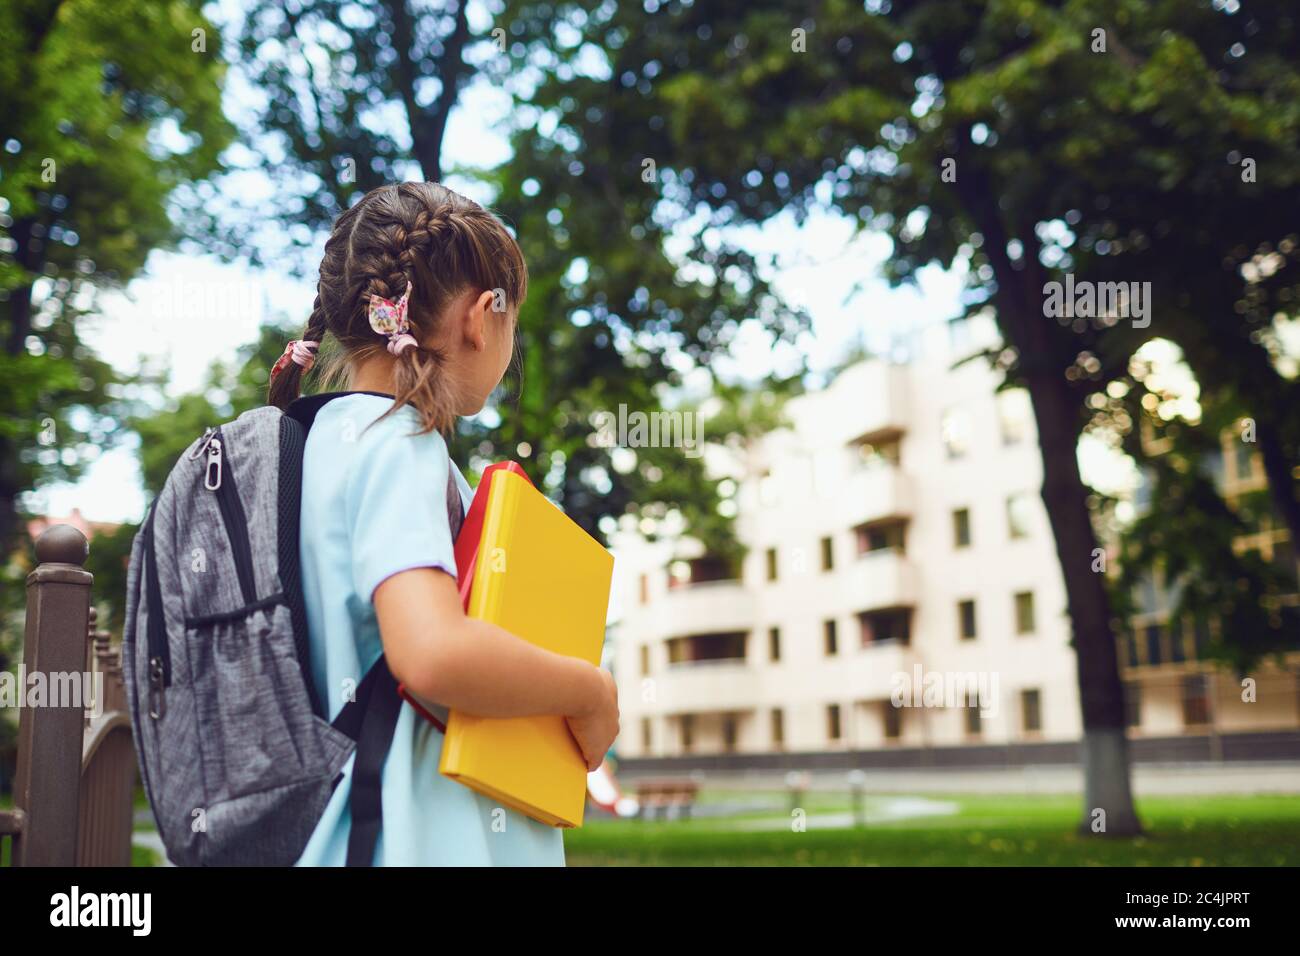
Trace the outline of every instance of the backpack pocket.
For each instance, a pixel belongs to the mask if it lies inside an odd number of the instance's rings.
[[[226,800],[287,786],[321,773],[323,752],[317,725],[325,723],[312,715],[303,688],[303,674],[298,662],[288,608],[280,603],[271,603],[234,615],[186,621],[186,640],[199,726],[205,730],[199,742],[205,792]]]

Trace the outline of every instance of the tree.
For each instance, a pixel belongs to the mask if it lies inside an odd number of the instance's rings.
[[[431,182],[443,179],[442,148],[448,119],[462,86],[476,71],[463,55],[471,39],[465,0],[390,0],[362,5],[341,0],[311,0],[291,6],[269,0],[257,0],[245,11],[240,31],[241,67],[262,98],[246,131],[249,141],[269,147],[257,160],[258,168],[274,177],[277,193],[272,215],[297,247],[308,247],[359,197],[376,186],[420,175]],[[279,268],[286,264],[284,248],[264,248],[265,238],[258,242],[233,241],[255,264],[273,260]],[[265,218],[267,205],[259,204],[257,214]]]
[[[1117,627],[1129,642],[1135,638],[1126,622],[1138,612],[1134,596],[1158,569],[1162,574],[1169,607],[1169,627],[1177,635],[1186,624],[1198,635],[1199,657],[1224,663],[1243,675],[1264,656],[1293,650],[1300,627],[1300,608],[1295,605],[1295,566],[1286,547],[1269,562],[1256,550],[1239,548],[1243,536],[1260,529],[1262,519],[1273,511],[1267,491],[1248,492],[1230,506],[1220,491],[1225,465],[1220,436],[1231,429],[1240,414],[1240,404],[1208,401],[1204,393],[1192,404],[1164,384],[1140,352],[1128,373],[1089,401],[1095,412],[1090,428],[1118,443],[1118,447],[1142,465],[1144,489],[1137,518],[1121,529],[1113,594],[1118,617]]]
[[[1108,208],[1124,207],[1126,180],[1107,177],[1118,158],[1158,166],[1171,160],[1164,142],[1148,157],[1131,127],[1134,111],[1151,117],[1180,100],[1182,38],[1129,74],[1117,67],[1131,56],[1113,29],[1141,18],[1154,35],[1181,38],[1188,23],[1206,29],[1206,14],[1120,1],[1096,10],[1083,4],[935,2],[893,5],[881,0],[862,9],[846,2],[820,3],[813,15],[801,3],[761,2],[721,10],[671,3],[638,6],[577,3],[563,22],[569,49],[605,53],[599,68],[576,67],[577,53],[546,69],[531,100],[553,111],[569,155],[618,175],[611,187],[626,196],[649,191],[634,175],[642,158],[653,157],[661,174],[646,202],[680,223],[707,207],[714,227],[766,220],[787,209],[801,217],[813,205],[826,206],[889,234],[895,245],[885,273],[894,282],[907,282],[927,263],[969,264],[969,309],[994,305],[1006,348],[998,360],[1009,379],[1025,386],[1032,398],[1043,463],[1042,497],[1051,521],[1068,597],[1076,650],[1084,729],[1085,829],[1103,808],[1109,835],[1138,832],[1128,781],[1122,694],[1106,587],[1090,566],[1096,541],[1075,453],[1088,397],[1123,367],[1142,335],[1107,314],[1059,323],[1045,317],[1044,286],[1072,268],[1075,237],[1105,235]],[[519,64],[554,45],[557,24],[540,4],[511,3],[505,15],[520,36]],[[1093,53],[1094,29],[1108,29],[1112,59]]]
[[[906,283],[927,263],[969,266],[969,310],[993,305],[1006,348],[994,356],[1010,382],[1026,386],[1033,402],[1044,473],[1043,491],[1070,604],[1083,716],[1086,830],[1101,807],[1109,835],[1138,832],[1130,794],[1112,614],[1103,580],[1090,566],[1097,542],[1075,453],[1089,398],[1126,369],[1130,354],[1158,329],[1181,343],[1208,388],[1232,388],[1259,410],[1262,447],[1280,510],[1295,513],[1290,467],[1297,447],[1293,387],[1280,381],[1266,351],[1269,305],[1295,303],[1294,229],[1297,129],[1294,15],[1285,3],[1254,4],[1248,17],[1220,7],[1144,3],[932,2],[804,5],[775,0],[719,9],[673,2],[640,5],[570,4],[558,21],[549,6],[519,0],[503,16],[517,37],[516,68],[541,72],[527,101],[551,111],[552,142],[567,158],[616,174],[598,187],[646,198],[671,231],[709,211],[715,229],[828,206],[895,241],[885,276]],[[1151,281],[1159,302],[1143,315],[1113,306],[1049,316],[1048,289],[1068,274],[1090,281]],[[1261,156],[1269,177],[1244,184],[1242,158]],[[1252,267],[1279,276],[1273,284],[1240,281],[1232,271]],[[660,177],[649,187],[635,175],[645,158],[654,158]],[[542,55],[563,35],[569,55],[547,63]]]
[[[681,380],[673,356],[696,356],[723,348],[738,316],[755,315],[787,335],[804,326],[803,319],[780,305],[761,280],[738,285],[727,279],[735,265],[751,273],[749,257],[733,247],[697,251],[695,261],[713,270],[709,282],[688,278],[655,241],[643,241],[654,227],[640,206],[606,190],[599,210],[569,192],[581,182],[546,149],[536,154],[518,153],[499,170],[472,170],[496,195],[494,207],[515,230],[530,268],[530,294],[520,313],[517,358],[488,417],[465,425],[452,452],[474,468],[493,458],[515,457],[568,514],[593,534],[628,510],[652,518],[675,504],[710,529],[708,547],[732,552],[729,523],[716,521],[717,489],[700,459],[684,457],[679,449],[636,449],[633,467],[614,467],[610,449],[596,442],[592,417],[624,407],[649,412],[660,408],[666,390]],[[367,189],[412,175],[434,180],[445,174],[441,159],[447,116],[458,91],[477,70],[503,82],[509,63],[494,40],[467,34],[462,4],[387,2],[359,10],[330,0],[313,0],[286,14],[279,4],[257,3],[244,21],[241,44],[245,65],[266,98],[248,135],[284,159],[263,161],[284,191],[274,205],[307,245]],[[575,219],[566,210],[581,206],[587,215]],[[257,255],[286,257],[284,250],[262,251]]]
[[[93,308],[95,292],[127,282],[142,267],[149,251],[174,241],[179,233],[167,215],[168,196],[212,173],[231,134],[220,109],[222,67],[215,38],[195,3],[135,0],[109,5],[83,0],[41,1],[0,7],[0,30],[6,38],[6,54],[0,61],[0,183],[4,184],[0,207],[0,404],[6,412],[0,424],[0,545],[7,553],[15,543],[17,497],[43,480],[72,477],[92,447],[103,447],[114,436],[121,378],[94,356],[78,337],[78,321]]]

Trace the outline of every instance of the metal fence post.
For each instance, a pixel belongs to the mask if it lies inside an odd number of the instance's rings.
[[[56,525],[46,530],[35,543],[38,566],[28,575],[23,667],[17,767],[14,791],[15,807],[24,814],[22,830],[14,837],[12,861],[17,866],[49,865],[72,866],[76,862],[78,839],[78,799],[81,772],[84,714],[81,701],[52,701],[56,674],[77,675],[76,687],[82,687],[80,676],[86,664],[86,641],[93,576],[83,568],[89,550],[85,536],[69,525]],[[44,674],[47,700],[39,707],[28,706],[27,691],[32,675]]]

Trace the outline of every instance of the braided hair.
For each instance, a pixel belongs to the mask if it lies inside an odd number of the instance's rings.
[[[338,378],[347,366],[385,350],[386,342],[369,324],[368,309],[372,294],[395,301],[411,286],[409,318],[412,333],[420,344],[429,341],[450,302],[465,292],[493,291],[504,297],[508,310],[515,313],[527,292],[527,269],[519,246],[500,221],[480,205],[437,183],[419,182],[379,186],[338,217],[325,247],[314,305],[301,340],[320,343],[329,332],[339,347],[321,374],[328,380]],[[456,416],[452,377],[455,373],[441,350],[424,345],[400,351],[394,373],[395,401],[387,416],[410,402],[421,418],[421,433],[451,430]],[[268,403],[284,409],[299,395],[304,368],[290,361],[269,381]]]

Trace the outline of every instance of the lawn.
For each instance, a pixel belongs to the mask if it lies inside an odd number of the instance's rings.
[[[1136,839],[1102,839],[1075,835],[1080,800],[1073,795],[928,795],[925,800],[955,807],[955,813],[872,823],[854,828],[830,827],[821,822],[852,810],[844,794],[811,792],[799,802],[807,814],[807,830],[793,833],[780,796],[712,789],[701,793],[701,804],[754,802],[756,808],[720,818],[673,821],[615,821],[591,813],[584,828],[564,834],[568,866],[691,866],[706,865],[895,866],[1183,866],[1300,866],[1300,796],[1156,796],[1140,799],[1138,807],[1148,834]],[[133,847],[133,866],[150,866],[161,862],[151,850]],[[864,808],[870,817],[896,797],[867,796]]]
[[[809,819],[805,832],[791,832],[789,812],[748,813],[741,817],[671,821],[612,820],[593,816],[583,828],[564,835],[569,866],[627,865],[648,866],[741,865],[1022,866],[1135,866],[1300,865],[1300,796],[1154,796],[1139,800],[1138,809],[1148,833],[1136,839],[1112,839],[1078,836],[1074,831],[1080,815],[1080,800],[1073,795],[933,795],[926,799],[957,806],[953,814],[872,823],[854,828],[831,828],[818,823],[819,814],[850,811],[846,797],[823,793],[802,801]],[[782,828],[756,831],[741,828],[764,820],[775,826],[779,819]],[[708,793],[707,800],[744,799],[745,794]],[[867,813],[883,798],[867,797]]]

